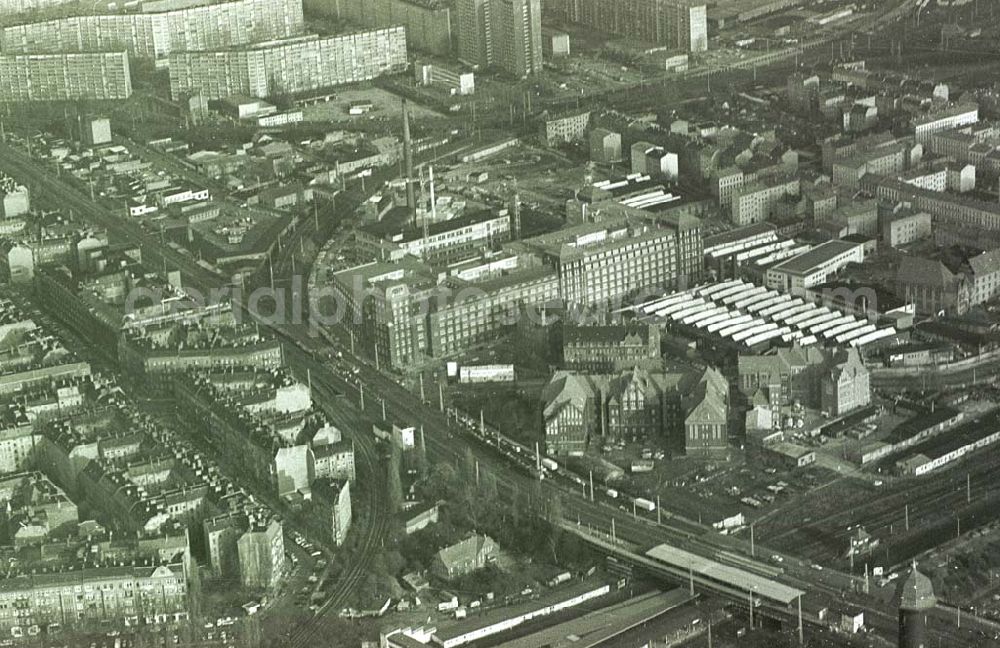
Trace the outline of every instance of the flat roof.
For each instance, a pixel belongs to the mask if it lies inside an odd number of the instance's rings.
[[[597,646],[610,639],[624,629],[630,628],[690,601],[691,597],[684,589],[676,589],[666,592],[655,592],[640,596],[612,606],[607,607],[523,637],[504,642],[504,648],[537,648],[542,645],[551,648],[579,648],[583,646]]]
[[[936,407],[934,411],[924,411],[898,425],[884,440],[885,443],[895,445],[910,439],[928,429],[947,421],[960,413],[957,409],[943,407]]]
[[[840,255],[863,246],[859,243],[852,243],[839,240],[831,240],[823,243],[806,252],[781,263],[772,269],[799,274],[803,274],[821,264],[831,260]]]
[[[767,599],[788,605],[804,594],[805,592],[742,569],[719,563],[704,557],[662,543],[646,552],[646,556],[678,568],[689,569],[705,577],[747,592],[752,591]]]
[[[423,239],[423,225],[413,226],[409,221],[409,214],[404,210],[400,210],[379,222],[363,225],[360,229],[364,232],[392,243],[404,243]],[[432,236],[491,221],[509,219],[509,216],[496,214],[487,209],[483,209],[463,214],[455,218],[429,223],[427,227],[428,235]]]
[[[965,446],[971,445],[995,433],[1000,431],[1000,415],[994,414],[984,418],[969,421],[945,434],[939,435],[914,447],[911,456],[922,455],[931,460],[936,459]]]
[[[482,613],[470,612],[470,616],[456,622],[443,624],[434,634],[436,640],[445,641],[461,636],[473,631],[498,624],[507,620],[525,615],[547,607],[608,586],[606,582],[597,578],[571,584],[552,591],[534,600],[525,603],[493,609]]]
[[[930,112],[924,115],[914,118],[913,122],[914,126],[922,125],[980,110],[978,104],[974,103],[959,103],[959,104],[935,111]]]

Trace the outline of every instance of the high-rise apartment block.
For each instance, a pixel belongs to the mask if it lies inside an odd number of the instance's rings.
[[[13,16],[25,12],[49,9],[64,4],[68,4],[74,0],[6,0],[0,4],[0,16]]]
[[[407,65],[406,35],[403,27],[396,27],[322,38],[315,35],[257,44],[246,48],[211,51],[173,52],[170,57],[171,97],[199,94],[214,99],[240,94],[260,98],[281,94],[290,94],[372,79],[383,74],[402,71]]]
[[[400,26],[405,27],[408,46],[413,49],[427,52],[441,56],[450,56],[452,47],[452,16],[449,7],[441,0],[340,0],[336,7],[338,17],[360,25],[382,28]]]
[[[470,64],[482,67],[496,67],[516,77],[527,77],[542,70],[541,0],[458,0],[457,11],[459,33],[458,42],[459,58]]]
[[[125,50],[135,56],[163,60],[173,51],[218,49],[297,35],[303,32],[302,0],[233,0],[229,2],[213,3],[204,2],[170,10],[76,16],[6,27],[0,33],[0,50],[7,54],[80,52]],[[150,9],[167,8],[159,2]]]
[[[485,68],[490,66],[493,62],[492,41],[490,30],[492,22],[491,4],[490,0],[459,0],[456,5],[456,10],[458,29],[458,39],[457,46],[459,58],[469,64]]]
[[[708,47],[706,6],[702,0],[572,0],[566,4],[568,20],[586,25],[594,30],[616,34],[630,38],[662,44],[682,50],[695,52],[706,51]]]
[[[0,55],[0,101],[120,100],[128,98],[132,93],[129,61],[127,53],[119,52],[13,55]]]

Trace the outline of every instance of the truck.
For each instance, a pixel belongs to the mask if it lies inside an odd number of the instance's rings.
[[[550,458],[546,457],[540,460],[541,465],[546,469],[554,472],[558,470],[559,466],[557,462]]]
[[[656,510],[656,506],[654,502],[644,498],[638,498],[638,497],[634,499],[634,503],[636,507],[651,512]]]
[[[558,574],[549,580],[547,584],[551,587],[567,582],[571,579],[571,574],[568,572],[563,572]]]
[[[631,463],[630,470],[632,474],[650,472],[654,469],[655,465],[654,461],[651,459],[636,459]]]

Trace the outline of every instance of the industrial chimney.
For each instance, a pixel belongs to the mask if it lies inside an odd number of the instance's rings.
[[[407,208],[412,224],[416,227],[416,200],[414,182],[414,176],[412,143],[410,131],[408,105],[406,99],[402,99],[403,136],[404,157],[406,178],[405,177]]]

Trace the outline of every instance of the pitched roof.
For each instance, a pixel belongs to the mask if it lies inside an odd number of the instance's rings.
[[[474,534],[464,540],[439,550],[438,557],[446,568],[450,570],[454,566],[468,563],[474,561],[481,552],[494,553],[499,549],[496,543],[490,536]]]
[[[956,276],[940,261],[918,257],[904,256],[901,260],[897,273],[897,281],[907,284],[913,284],[943,288],[947,287],[956,280]]]
[[[915,562],[909,575],[903,582],[899,589],[900,607],[907,610],[916,610],[933,608],[936,604],[936,598],[933,591],[933,586],[930,579],[918,571]]]
[[[710,421],[724,424],[728,417],[727,403],[728,397],[728,383],[719,371],[710,367],[704,372],[687,400],[689,404],[686,420]]]
[[[988,274],[1000,271],[1000,249],[996,249],[982,253],[967,260],[969,265],[974,275],[981,275]]]
[[[573,372],[561,371],[556,373],[543,391],[542,399],[545,404],[543,410],[544,417],[548,418],[563,407],[569,405],[579,410],[583,410],[586,406],[589,399],[593,398],[598,391],[588,376]]]

